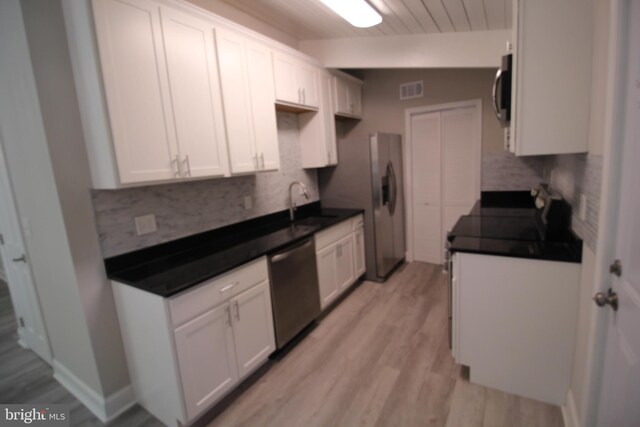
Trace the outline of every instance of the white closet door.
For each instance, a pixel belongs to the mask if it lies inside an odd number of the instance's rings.
[[[479,179],[480,157],[480,136],[477,130],[480,117],[475,106],[442,111],[442,162],[443,166],[442,183],[443,231],[440,246],[444,247],[447,232],[453,227],[461,215],[467,215],[479,197],[480,187]]]
[[[228,164],[223,112],[214,40],[214,27],[207,22],[164,7],[161,11],[173,109],[184,177],[223,176],[228,173]]]
[[[413,222],[414,260],[432,263],[441,263],[443,249],[441,231],[441,112],[436,112],[411,116],[411,132],[413,152],[412,160],[413,200]]]

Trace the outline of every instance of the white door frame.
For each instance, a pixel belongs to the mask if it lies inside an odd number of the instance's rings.
[[[406,237],[407,247],[406,260],[409,262],[414,260],[414,247],[413,236],[414,232],[413,211],[413,189],[412,164],[413,146],[411,128],[411,120],[412,116],[421,114],[451,110],[468,107],[475,107],[479,113],[478,127],[478,131],[480,147],[477,151],[477,160],[480,167],[477,169],[477,186],[476,190],[479,198],[481,189],[482,149],[482,99],[473,99],[464,101],[424,106],[405,109],[405,134],[404,143],[405,165],[404,169],[405,191],[407,198],[405,203],[406,209]]]
[[[629,9],[628,0],[611,0],[610,10],[607,81],[605,104],[604,147],[602,180],[595,270],[593,288],[593,295],[598,292],[605,292],[612,284],[612,278],[608,268],[615,255],[615,240],[620,202],[619,185],[621,180],[622,154],[623,115],[625,98],[624,91],[627,63],[624,51],[626,33],[622,26]],[[585,392],[583,396],[577,396],[582,402],[579,418],[581,426],[595,426],[601,393],[602,379],[607,332],[609,324],[608,310],[594,309],[590,313],[585,377]]]

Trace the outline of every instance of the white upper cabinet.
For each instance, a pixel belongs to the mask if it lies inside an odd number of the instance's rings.
[[[328,73],[324,71],[320,73],[320,107],[319,111],[301,113],[298,117],[299,121],[301,152],[303,168],[316,168],[338,164],[337,151],[335,121],[333,111],[332,92],[331,88],[332,76]]]
[[[279,156],[276,117],[274,103],[274,88],[270,50],[260,44],[252,42],[239,34],[228,31],[218,30],[216,39],[220,71],[220,76],[230,153],[231,169],[232,174],[252,173],[258,171],[279,169]]]
[[[333,94],[335,114],[341,116],[352,118],[361,118],[362,114],[362,82],[354,77],[349,76],[342,74],[333,76]]]
[[[118,171],[119,185],[200,177],[218,177],[228,174],[228,165],[226,141],[214,43],[214,27],[208,22],[171,9],[159,7],[156,3],[145,0],[94,0],[96,30],[107,104]]]
[[[514,43],[512,93],[511,138],[509,149],[517,155],[539,155],[587,152],[591,88],[592,9],[579,0],[514,0]]]
[[[162,8],[161,13],[172,102],[179,148],[182,174],[190,177],[223,176],[228,173],[227,147],[214,39],[214,28],[210,23],[170,9]]]
[[[280,52],[273,52],[273,64],[276,102],[286,105],[293,104],[299,108],[315,110],[319,108],[320,101],[319,90],[319,68],[290,55]]]
[[[169,82],[162,36],[159,5],[147,0],[95,0],[94,5],[95,23],[111,130],[120,183],[124,184],[173,179],[179,176],[179,155],[169,93]]]

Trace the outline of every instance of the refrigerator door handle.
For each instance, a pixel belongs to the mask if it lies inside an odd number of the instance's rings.
[[[395,212],[397,197],[397,183],[395,174],[393,164],[389,161],[387,165],[387,173],[390,179],[390,196],[389,211],[392,216]]]

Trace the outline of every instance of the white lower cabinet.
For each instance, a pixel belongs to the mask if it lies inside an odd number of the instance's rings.
[[[579,297],[580,264],[573,263],[462,253],[456,253],[453,257],[452,281],[453,335],[453,354],[456,362],[470,367],[470,381],[485,386],[526,397],[557,405],[564,404],[571,380],[573,353],[576,335]]]
[[[363,222],[360,214],[355,220],[348,220],[322,231],[315,236],[316,250],[316,258],[318,273],[321,308],[325,309],[343,292],[356,282],[357,278],[361,276],[360,271],[364,272],[364,237],[362,233],[362,251],[356,251],[358,238],[355,234],[363,228],[353,231],[352,226],[353,221]]]
[[[354,231],[353,236],[354,254],[355,276],[359,277],[366,272],[365,255],[365,247],[364,232],[364,228],[359,228]]]
[[[128,285],[112,282],[132,383],[138,403],[167,425],[174,426],[189,424],[266,361],[275,348],[275,341],[267,260],[263,257],[174,297],[166,298],[143,291]]]
[[[265,281],[233,298],[230,303],[230,309],[232,313],[233,334],[235,342],[236,359],[239,377],[244,377],[262,363],[275,348],[275,343],[269,282]]]
[[[238,372],[234,347],[234,338],[230,321],[229,304],[224,304],[196,318],[175,330],[175,337],[177,357],[188,418],[191,419],[220,398],[235,384],[238,378]]]

